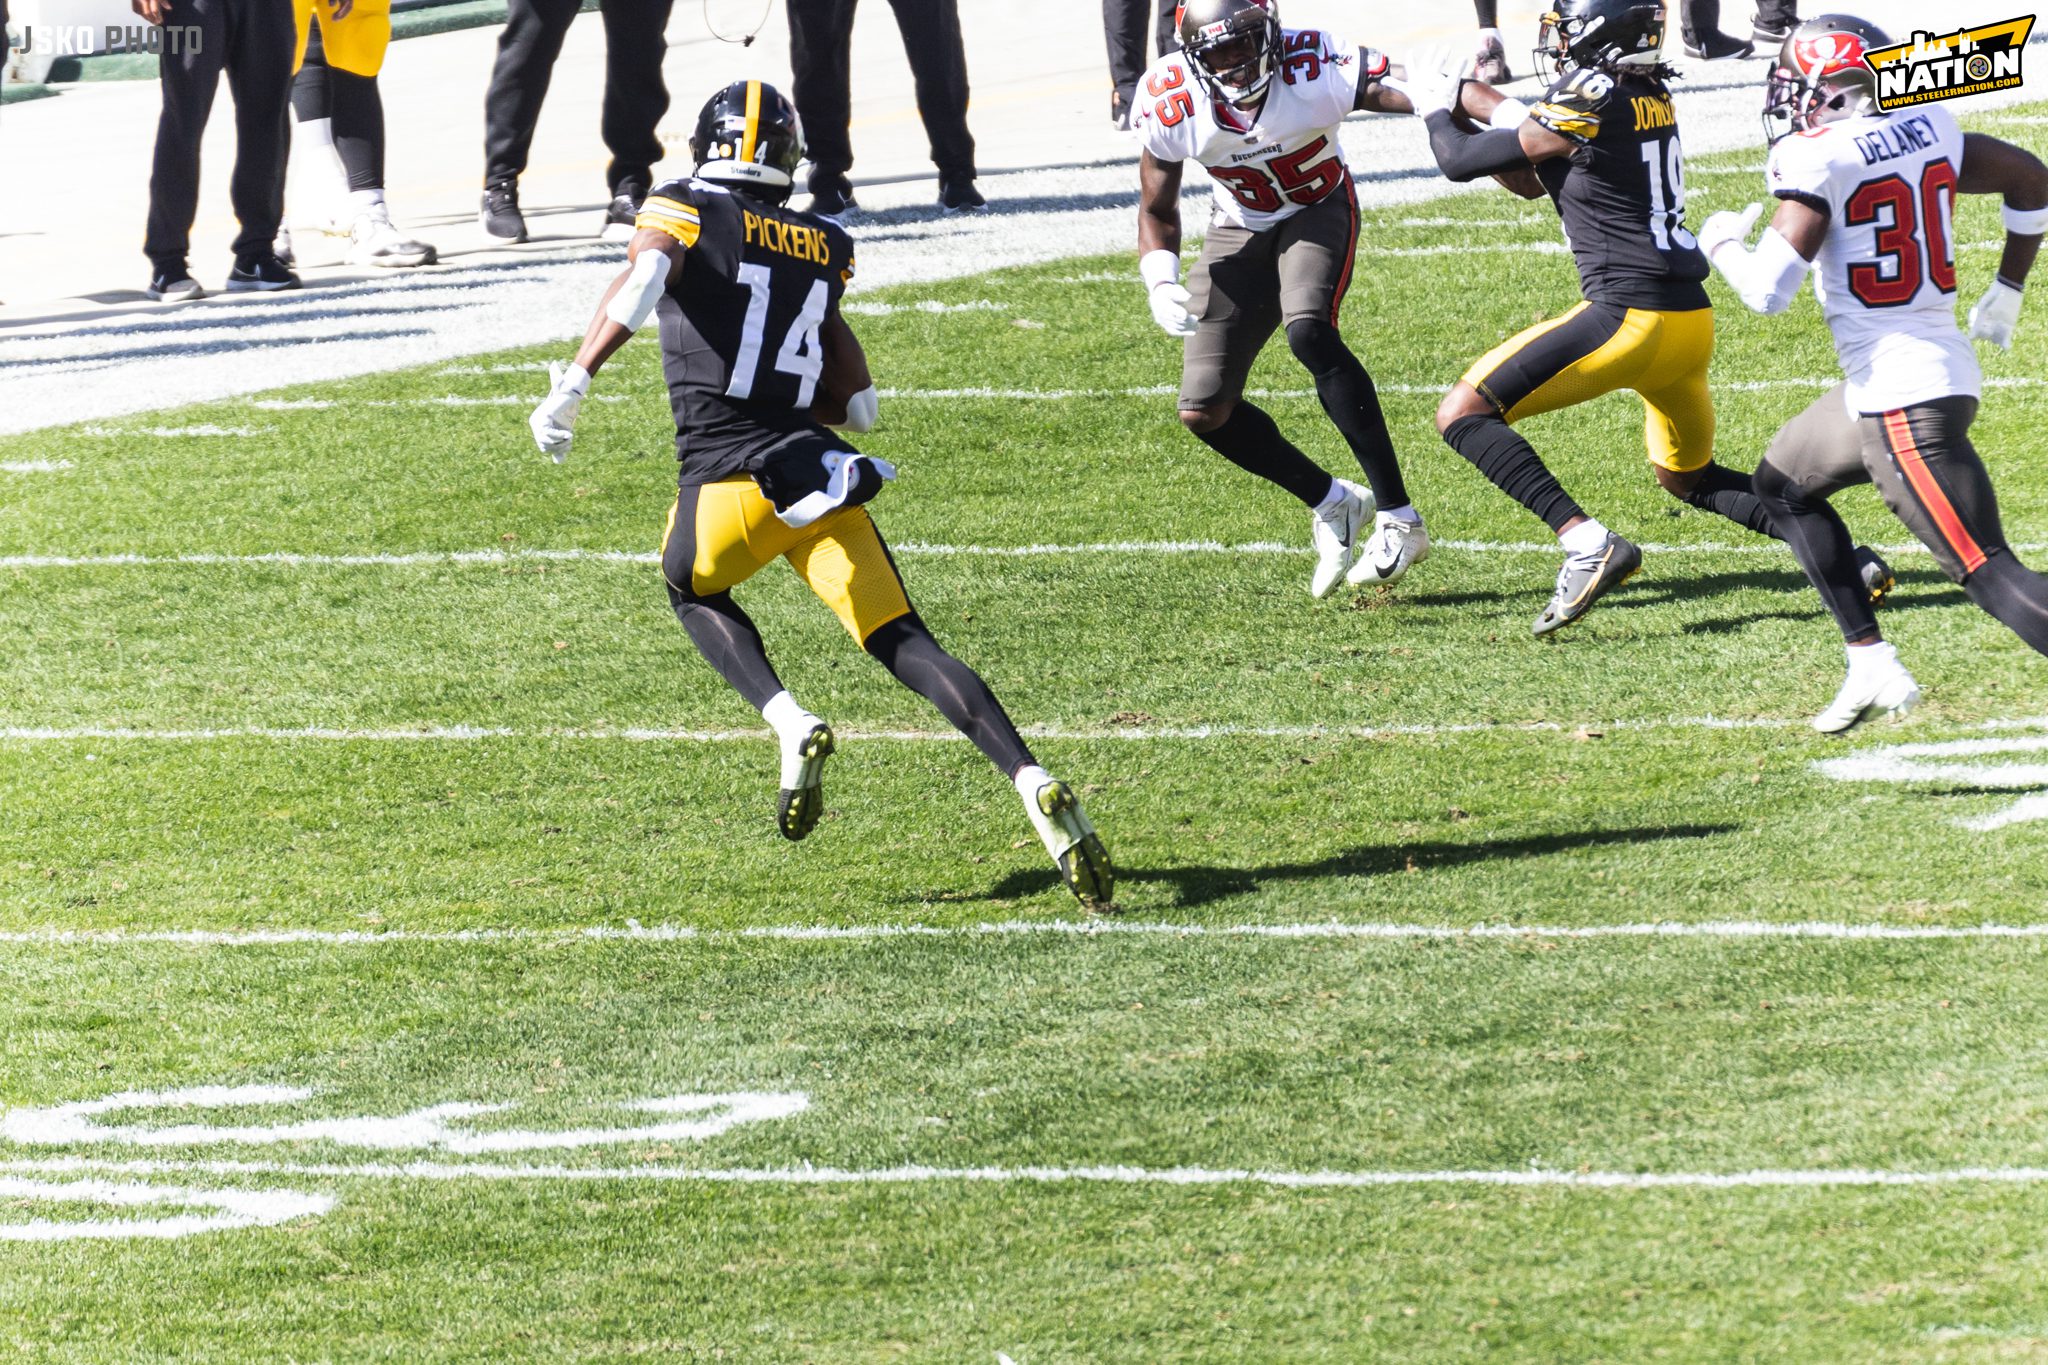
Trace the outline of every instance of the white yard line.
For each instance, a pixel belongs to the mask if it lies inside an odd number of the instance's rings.
[[[37,459],[35,460],[0,462],[0,472],[15,474],[23,474],[56,472],[73,468],[73,462],[69,460],[57,460]]]
[[[2048,940],[2048,924],[1916,925],[1749,921],[1653,922],[1575,926],[1496,924],[1464,926],[1384,922],[1323,921],[1213,925],[1100,919],[1082,921],[1054,919],[989,922],[955,926],[913,924],[833,925],[767,925],[736,929],[703,929],[686,925],[636,923],[548,929],[513,927],[439,930],[199,929],[37,929],[0,932],[0,945],[40,947],[113,947],[159,945],[231,948],[298,946],[373,948],[416,945],[625,943],[858,942],[913,940],[967,941],[1093,939],[1166,944],[1191,941],[1479,941],[1664,940],[1866,942]]]
[[[202,553],[179,555],[112,554],[98,555],[30,554],[0,556],[0,570],[197,567],[271,567],[294,568],[355,567],[393,568],[531,563],[592,563],[654,565],[659,559],[652,551],[572,549],[414,551],[381,553],[332,553],[265,552],[246,554]],[[1133,540],[1000,546],[907,541],[890,546],[894,554],[907,557],[986,558],[1197,556],[1306,556],[1309,548],[1280,542],[1144,541]],[[1663,556],[1756,555],[1787,556],[1782,544],[1761,542],[1638,543],[1645,553]],[[1432,541],[1432,549],[1477,554],[1558,556],[1557,544],[1531,541],[1505,542],[1446,539]],[[1874,546],[1887,557],[1929,554],[1919,543]],[[2048,551],[2048,542],[2022,542],[2011,546],[2018,553]]]
[[[808,1165],[750,1168],[650,1165],[602,1167],[464,1162],[349,1163],[206,1160],[58,1158],[0,1161],[0,1171],[45,1176],[104,1174],[138,1177],[182,1176],[348,1179],[386,1181],[523,1181],[593,1183],[636,1182],[788,1186],[955,1184],[1111,1184],[1193,1187],[1256,1186],[1290,1189],[1367,1189],[1407,1186],[1485,1186],[1605,1190],[1888,1187],[2048,1183],[2048,1168],[1999,1166],[1917,1170],[1850,1168],[1768,1169],[1722,1172],[1587,1171],[1543,1168],[1410,1170],[1279,1170],[1254,1168],[1144,1167],[1118,1165],[944,1167],[909,1165],[861,1169]]]

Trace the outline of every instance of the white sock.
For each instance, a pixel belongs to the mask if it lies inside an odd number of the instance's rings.
[[[1036,800],[1038,791],[1046,784],[1053,780],[1048,772],[1033,762],[1018,770],[1013,779],[1013,784],[1029,810],[1037,811]]]
[[[1504,46],[1504,39],[1500,29],[1493,27],[1483,27],[1478,31],[1482,42],[1501,42]]]
[[[333,128],[331,117],[298,121],[294,125],[292,134],[294,142],[306,147],[330,150],[334,147]]]
[[[385,204],[385,192],[382,188],[350,190],[351,210],[359,216]]]
[[[1377,520],[1381,522],[1396,521],[1412,524],[1420,524],[1423,520],[1418,512],[1409,504],[1403,504],[1396,507],[1378,509]]]
[[[1341,482],[1333,477],[1328,491],[1322,500],[1312,509],[1316,515],[1326,517],[1341,504],[1346,495],[1346,491]]]
[[[1601,547],[1609,533],[1602,523],[1590,518],[1579,525],[1561,533],[1558,538],[1568,554],[1579,555],[1596,553]]]
[[[1887,671],[1899,664],[1896,648],[1890,643],[1881,640],[1867,645],[1853,645],[1846,648],[1849,674],[1851,678],[1868,677],[1878,672]]]
[[[762,709],[762,715],[776,732],[780,741],[791,744],[800,739],[819,723],[819,719],[800,705],[789,691],[785,690],[773,696]]]

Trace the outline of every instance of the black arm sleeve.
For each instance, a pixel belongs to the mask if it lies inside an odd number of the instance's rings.
[[[1509,170],[1527,169],[1532,165],[1521,145],[1518,131],[1514,129],[1491,129],[1475,134],[1463,132],[1448,111],[1429,114],[1426,121],[1433,153],[1442,172],[1453,181],[1464,182]]]

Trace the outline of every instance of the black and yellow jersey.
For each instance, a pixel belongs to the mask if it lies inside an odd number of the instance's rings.
[[[824,362],[819,328],[836,309],[855,268],[852,236],[835,223],[699,180],[673,180],[656,187],[642,204],[635,228],[666,233],[686,246],[681,274],[657,305],[664,369],[675,419],[682,482],[697,484],[760,471],[792,435],[828,435],[809,415]]]
[[[1685,223],[1686,196],[1682,147],[1670,88],[1655,72],[1605,71],[1581,68],[1564,72],[1530,113],[1534,121],[1577,144],[1571,155],[1537,163],[1537,174],[1559,210],[1588,301],[1662,311],[1686,311],[1710,306],[1703,284],[1711,268]]]

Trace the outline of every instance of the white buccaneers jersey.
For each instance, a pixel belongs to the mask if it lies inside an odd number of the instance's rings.
[[[1853,412],[1880,413],[1951,396],[1979,396],[1982,376],[1974,352],[1957,328],[1954,208],[1964,151],[1963,134],[1952,114],[1939,105],[1845,120],[1783,139],[1773,148],[1765,174],[1775,196],[1805,202],[1829,214],[1829,229],[1815,263],[1815,286],[1849,382],[1848,399]]]
[[[1146,150],[1163,163],[1199,162],[1214,177],[1217,219],[1253,230],[1263,230],[1343,189],[1349,178],[1337,128],[1355,106],[1360,86],[1387,74],[1389,62],[1381,53],[1360,50],[1337,37],[1314,30],[1285,30],[1280,65],[1255,116],[1212,99],[1182,52],[1161,57],[1141,81],[1135,101],[1134,125]]]

